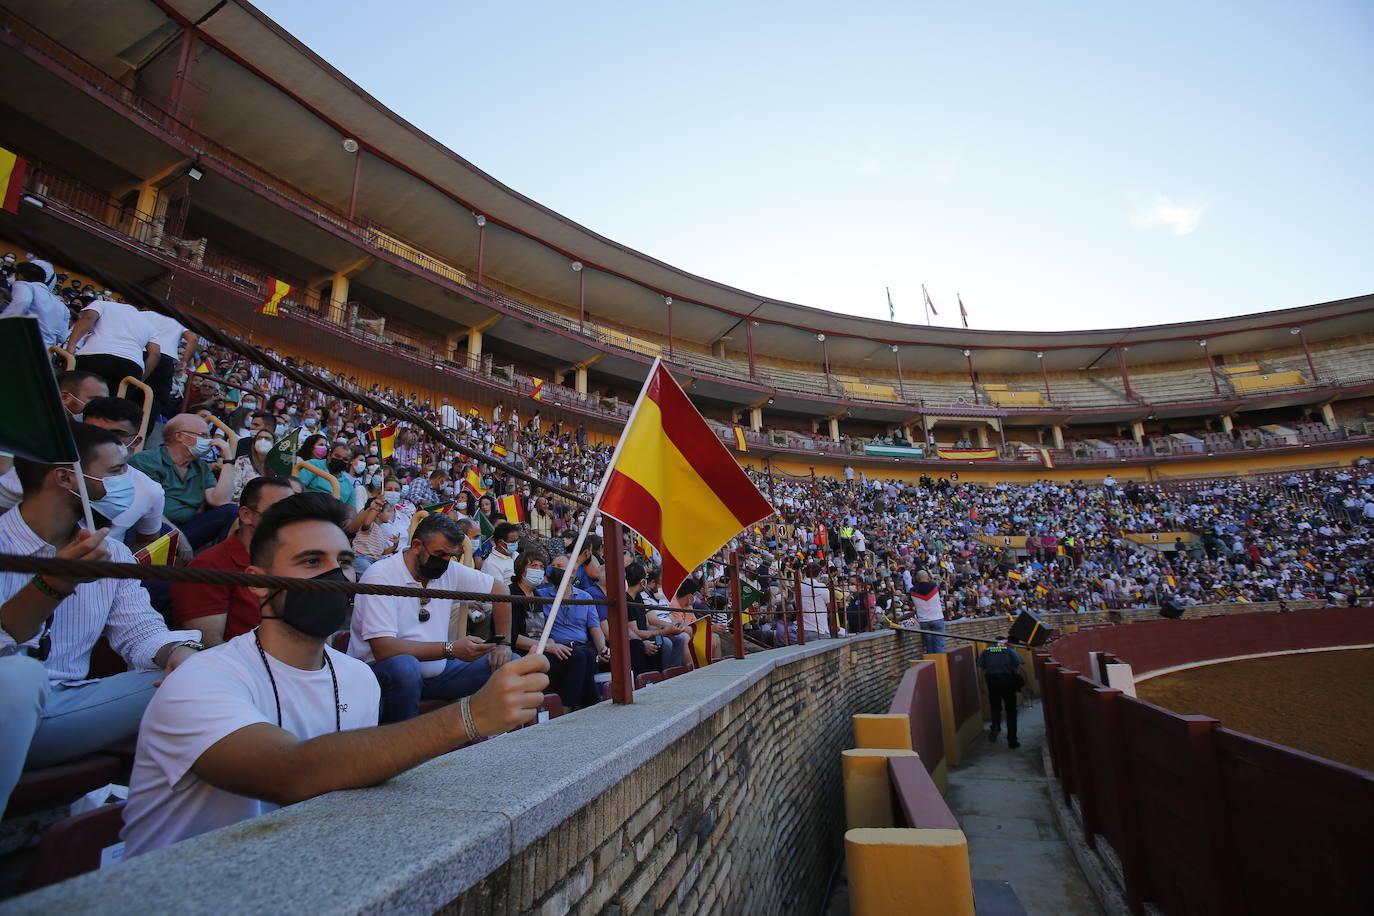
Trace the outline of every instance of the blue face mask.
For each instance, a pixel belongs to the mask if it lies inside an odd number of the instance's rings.
[[[189,448],[192,457],[197,459],[205,457],[210,451],[212,446],[212,440],[207,437],[202,436],[196,437],[195,444]]]
[[[528,568],[525,574],[525,581],[532,587],[536,588],[542,585],[545,580],[545,573],[543,569],[537,568]]]
[[[135,486],[132,476],[126,473],[104,478],[96,478],[86,475],[87,479],[94,480],[99,479],[105,488],[105,496],[91,503],[92,507],[107,518],[113,520],[127,511],[133,506],[135,495]]]

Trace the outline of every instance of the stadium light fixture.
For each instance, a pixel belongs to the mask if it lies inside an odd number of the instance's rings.
[[[191,180],[198,181],[202,179],[204,174],[203,170],[196,166],[191,166],[186,173]]]
[[[822,333],[816,334],[816,339],[820,342],[824,343],[826,340],[826,335]]]
[[[768,398],[767,403],[768,405],[772,405],[774,403],[774,399],[772,397]]]
[[[1207,340],[1203,339],[1198,341],[1200,347],[1206,348],[1208,344]]]
[[[485,226],[487,221],[486,217],[481,214],[475,214],[475,221],[476,225],[480,228]]]
[[[891,344],[890,347],[891,352],[896,353],[897,353],[899,348],[896,344]]]
[[[1301,328],[1295,327],[1290,330],[1290,335],[1297,335],[1301,333]]]
[[[971,350],[967,349],[963,349],[962,353],[966,358],[971,356]]]
[[[357,153],[360,147],[357,141],[352,138],[344,138],[341,144],[344,150],[350,154]]]
[[[583,269],[583,264],[579,261],[573,261],[570,266],[574,272],[581,272]]]
[[[1037,351],[1035,355],[1036,355],[1037,359],[1039,359],[1043,360],[1044,356],[1044,353],[1040,351]]]
[[[673,304],[673,297],[665,295],[663,298],[665,302],[665,305],[670,306]]]

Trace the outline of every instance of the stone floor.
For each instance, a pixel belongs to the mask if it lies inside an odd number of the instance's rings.
[[[987,887],[994,882],[1008,882],[1028,916],[1100,916],[1101,910],[1055,822],[1042,765],[1044,730],[1039,702],[1033,702],[1019,711],[1019,748],[1012,750],[1006,746],[1005,731],[995,744],[981,737],[966,749],[963,764],[951,770],[946,800],[968,838],[972,878]],[[849,895],[842,868],[827,906],[827,916],[845,916],[849,911]],[[979,905],[980,913],[994,909]]]

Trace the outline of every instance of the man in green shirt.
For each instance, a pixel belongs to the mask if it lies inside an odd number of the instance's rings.
[[[233,464],[225,458],[232,455],[232,448],[222,439],[211,439],[207,422],[195,414],[180,414],[168,421],[163,428],[163,444],[160,448],[135,455],[128,462],[161,485],[165,492],[165,517],[179,528],[195,550],[223,539],[237,516],[237,506],[231,502],[234,473]],[[213,463],[203,460],[213,449],[218,450]]]

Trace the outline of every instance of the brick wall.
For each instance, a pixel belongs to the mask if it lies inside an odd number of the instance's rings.
[[[454,901],[444,912],[468,914],[545,913],[817,913],[844,835],[839,751],[852,745],[851,714],[884,711],[919,641],[914,636],[880,637],[828,646],[824,652],[782,666],[733,698],[656,756]],[[650,689],[670,693],[673,681]]]

